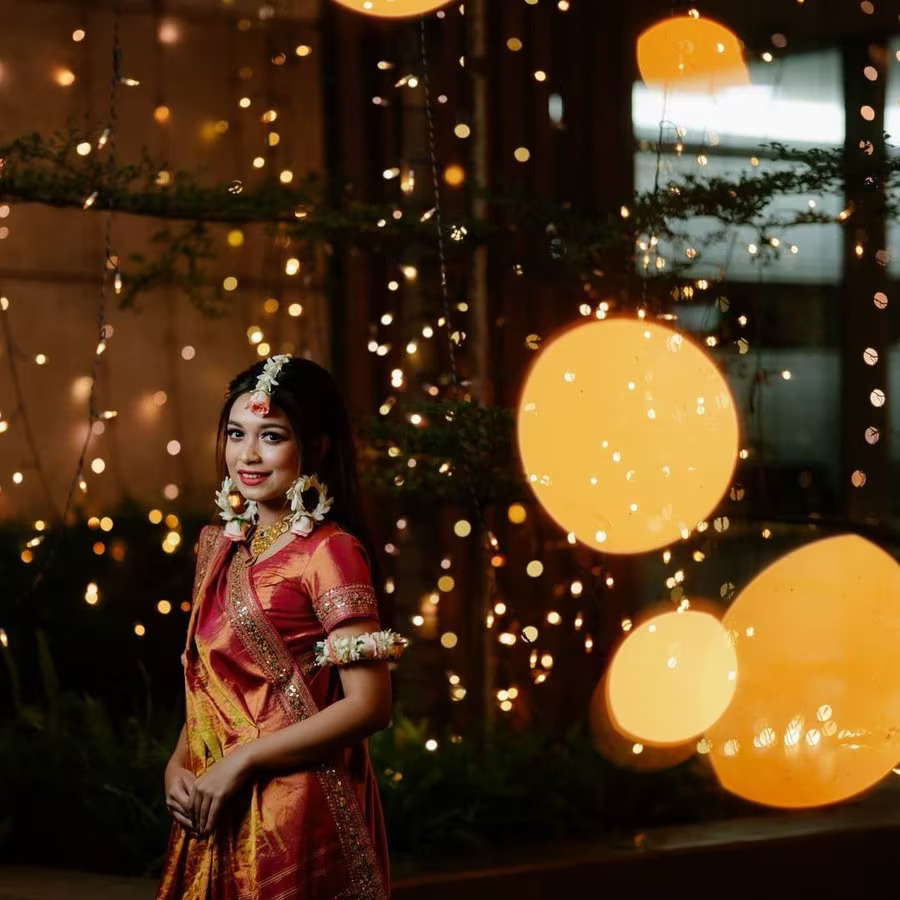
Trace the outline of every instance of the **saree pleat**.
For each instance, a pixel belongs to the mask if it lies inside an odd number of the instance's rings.
[[[198,776],[238,745],[306,718],[340,697],[340,681],[335,670],[315,668],[313,645],[341,621],[359,617],[378,618],[364,555],[354,538],[329,524],[304,539],[297,538],[269,559],[253,565],[246,550],[225,539],[221,529],[207,528],[201,537],[185,660],[187,735],[191,770]],[[196,838],[174,823],[157,900],[279,900],[287,897],[314,900],[384,900],[389,896],[388,860],[382,813],[365,742],[313,767],[250,782],[228,802],[215,832],[208,838]],[[328,592],[329,611],[336,597],[350,598],[343,616],[320,617],[321,599]]]

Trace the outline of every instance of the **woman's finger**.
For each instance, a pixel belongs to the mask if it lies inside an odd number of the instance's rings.
[[[196,826],[198,824],[203,801],[203,792],[201,783],[197,782],[192,788],[190,793],[189,806],[188,811],[192,820]]]
[[[205,834],[211,834],[215,828],[221,807],[221,802],[218,798],[214,798],[209,808],[203,832]]]
[[[183,812],[187,813],[190,807],[190,793],[184,784],[180,781],[176,781],[172,786],[169,792],[167,799],[172,803],[176,804]]]
[[[193,823],[190,818],[180,811],[170,807],[170,812],[174,820],[186,830],[194,834],[195,830]]]
[[[166,799],[166,805],[171,810],[176,810],[186,817],[190,818],[191,812],[190,804],[182,799],[169,795]]]
[[[211,794],[207,794],[203,797],[203,801],[197,823],[200,834],[206,833],[207,829],[207,823],[209,816],[209,811],[213,801]]]

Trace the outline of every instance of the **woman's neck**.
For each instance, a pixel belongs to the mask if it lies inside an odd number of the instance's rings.
[[[281,501],[277,504],[258,503],[258,525],[263,528],[268,527],[281,519],[287,514],[288,510]]]

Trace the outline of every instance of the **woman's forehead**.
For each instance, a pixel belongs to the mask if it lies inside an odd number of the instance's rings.
[[[254,425],[261,427],[280,425],[291,430],[290,420],[282,409],[274,403],[270,403],[270,413],[263,417],[256,415],[249,407],[249,402],[252,395],[248,392],[237,397],[232,405],[228,420],[238,422],[245,426]]]

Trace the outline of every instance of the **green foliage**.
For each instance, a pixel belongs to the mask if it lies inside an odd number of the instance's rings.
[[[365,483],[378,493],[398,495],[410,500],[446,501],[471,506],[476,498],[480,506],[513,502],[527,496],[527,491],[514,448],[514,413],[508,408],[481,405],[474,402],[418,403],[404,410],[405,417],[375,417],[367,423],[364,434],[365,448],[361,456],[361,474]],[[416,412],[423,418],[420,426],[413,425],[407,416]],[[417,460],[415,467],[409,468],[409,458]]]
[[[46,638],[38,634],[38,651],[43,681],[43,701],[23,706],[17,715],[0,721],[0,790],[4,811],[0,824],[0,859],[9,862],[148,874],[160,866],[170,819],[163,799],[162,772],[176,740],[181,721],[174,712],[160,719],[131,715],[113,721],[101,699],[59,689],[54,664]]]
[[[193,222],[176,229],[174,225],[165,227],[151,236],[151,243],[159,249],[158,255],[150,260],[142,253],[131,253],[128,258],[134,267],[123,281],[123,290],[120,300],[120,308],[135,308],[139,297],[156,288],[174,287],[184,292],[198,310],[212,318],[225,312],[230,299],[217,279],[213,284],[205,267],[213,264],[218,257],[215,248],[215,241],[206,222]]]
[[[392,729],[377,736],[371,744],[393,851],[422,859],[522,841],[567,837],[600,829],[604,785],[590,747],[573,740],[550,746],[533,734],[498,736],[485,753],[471,736],[456,744],[444,739],[436,752],[426,751],[423,729],[399,716]]]
[[[523,733],[501,730],[486,744],[471,734],[456,742],[447,735],[433,753],[425,748],[428,726],[397,715],[391,728],[369,741],[389,830],[392,853],[421,863],[460,854],[538,842],[585,837],[611,831],[690,821],[734,811],[738,805],[724,795],[706,769],[694,761],[660,773],[633,773],[616,768],[598,756],[578,726],[562,739],[553,740],[535,730]]]
[[[78,144],[94,137],[74,129],[45,138],[36,132],[0,146],[0,197],[9,202],[36,203],[66,209],[85,209],[102,212],[112,207],[115,212],[167,220],[170,224],[151,237],[160,252],[152,259],[133,253],[121,266],[124,288],[119,299],[122,307],[135,307],[139,297],[154,287],[173,286],[183,290],[187,299],[201,311],[211,315],[220,313],[229,296],[222,294],[212,227],[263,224],[272,234],[298,242],[344,242],[357,247],[378,248],[434,243],[434,221],[408,216],[399,220],[393,219],[394,204],[370,204],[357,199],[348,187],[330,185],[314,173],[285,186],[266,174],[245,185],[241,182],[205,184],[204,173],[172,172],[164,161],[145,155],[137,162],[109,169],[104,151],[98,150],[82,158],[76,151]],[[477,240],[487,226],[474,222],[467,223],[468,238]]]
[[[428,215],[393,218],[394,204],[370,204],[357,197],[351,184],[329,182],[313,173],[288,185],[262,173],[251,182],[205,183],[204,172],[169,171],[166,162],[149,157],[109,170],[104,150],[82,157],[75,151],[79,143],[95,137],[73,128],[46,138],[35,132],[0,146],[0,200],[79,209],[92,197],[90,209],[102,212],[111,206],[118,212],[170,221],[152,240],[161,249],[155,260],[134,254],[122,269],[124,288],[119,302],[132,307],[149,288],[176,285],[200,310],[215,316],[229,298],[222,293],[212,226],[262,223],[276,236],[298,242],[337,244],[380,251],[415,247],[425,258],[436,251],[434,222]],[[568,203],[546,202],[513,192],[491,191],[469,184],[469,196],[482,199],[488,212],[484,220],[460,214],[445,225],[451,257],[466,256],[473,245],[489,244],[504,256],[527,239],[548,246],[548,254],[563,267],[555,274],[589,272],[607,253],[631,255],[637,237],[652,235],[676,241],[687,239],[682,225],[693,217],[708,217],[713,223],[705,239],[692,241],[699,261],[704,250],[721,242],[736,225],[756,229],[761,247],[770,247],[768,236],[801,224],[829,223],[834,220],[798,201],[796,209],[769,207],[775,198],[841,193],[845,180],[875,173],[886,218],[896,217],[900,203],[900,155],[881,146],[848,158],[843,148],[796,150],[776,142],[760,146],[759,157],[784,165],[759,167],[755,172],[730,178],[692,174],[671,178],[633,197],[627,217],[606,218]],[[694,263],[681,259],[658,276],[667,279],[679,276]],[[664,144],[648,148],[666,159],[675,149]],[[464,233],[462,243],[450,238]]]
[[[0,650],[0,861],[146,873],[158,866],[165,848],[169,819],[163,798],[162,773],[180,729],[182,671],[178,658],[186,624],[184,614],[160,616],[154,609],[159,598],[189,594],[192,567],[191,540],[201,523],[184,521],[184,547],[174,554],[164,554],[159,545],[161,530],[128,505],[115,511],[117,539],[125,551],[124,558],[98,557],[90,549],[97,536],[83,521],[69,526],[50,525],[30,567],[18,555],[33,534],[9,522],[1,529],[0,569],[6,589],[0,600],[0,624],[8,634],[9,646]],[[90,581],[99,584],[100,602],[93,607],[84,602],[84,588]],[[152,708],[150,681],[157,694],[174,698],[163,710]],[[148,636],[139,640],[133,630],[135,620],[148,622]],[[53,565],[41,570],[51,555]]]
[[[597,756],[580,730],[554,741],[535,733],[499,732],[487,745],[470,735],[456,743],[446,737],[435,753],[424,748],[429,727],[397,715],[393,726],[370,741],[394,857],[423,867],[459,854],[582,837],[728,814],[736,806],[714,786],[714,780],[696,764],[686,764],[664,773],[638,774],[615,769]],[[180,709],[162,717],[149,715],[149,695],[144,699],[145,714],[112,719],[101,699],[64,691],[57,696],[58,714],[55,719],[46,700],[24,707],[20,715],[0,721],[0,794],[5,799],[0,824],[0,861],[147,875],[156,874],[162,862],[171,821],[163,799],[162,774],[182,722]]]

